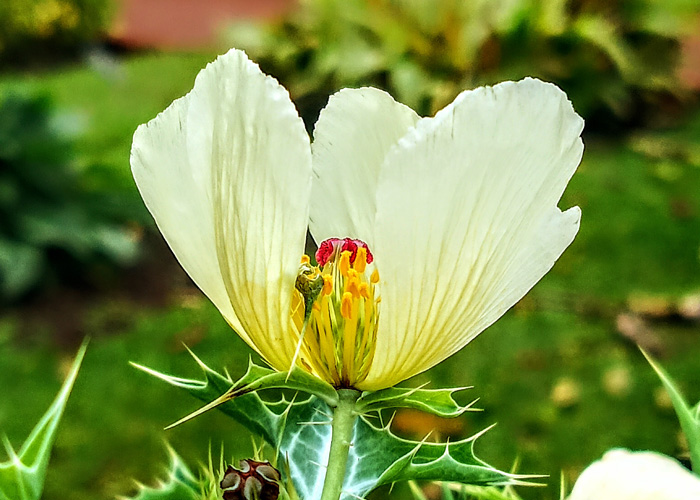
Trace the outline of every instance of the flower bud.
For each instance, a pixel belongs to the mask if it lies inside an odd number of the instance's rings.
[[[220,483],[220,486],[223,490],[223,500],[277,500],[279,496],[280,488],[279,484],[280,476],[279,472],[266,461],[260,462],[248,459],[240,460],[239,469],[229,466],[226,470],[223,478]]]

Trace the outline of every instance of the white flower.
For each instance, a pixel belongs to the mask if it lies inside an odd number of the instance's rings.
[[[182,266],[221,312],[234,330],[276,370],[288,370],[299,345],[297,364],[336,386],[373,390],[388,387],[429,368],[455,353],[508,310],[549,270],[577,233],[581,211],[576,206],[562,213],[556,206],[582,155],[582,122],[563,92],[554,85],[531,79],[466,91],[433,118],[422,118],[378,88],[345,89],[332,96],[315,126],[313,145],[285,89],[235,49],[200,71],[192,91],[135,132],[131,158],[133,174],[145,203]],[[330,238],[352,238],[356,243],[335,240],[325,244],[327,262],[319,269],[303,258],[307,226],[318,245]]]
[[[670,457],[652,452],[632,452],[621,449],[607,451],[601,460],[595,462],[585,469],[577,481],[568,500],[700,500],[700,479]]]

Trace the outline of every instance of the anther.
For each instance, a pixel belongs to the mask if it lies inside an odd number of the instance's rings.
[[[367,249],[361,246],[357,248],[357,253],[354,264],[354,268],[357,272],[361,274],[365,272],[366,267],[367,263]]]
[[[350,269],[350,263],[351,251],[343,251],[340,258],[339,267],[340,272],[344,277],[348,277],[348,272]]]
[[[359,280],[356,278],[350,278],[348,282],[347,281],[346,291],[352,294],[352,297],[356,299],[360,297],[361,293],[359,288],[360,284]]]
[[[330,295],[332,293],[333,289],[333,281],[332,276],[328,275],[323,275],[323,280],[324,280],[322,292],[326,295]]]
[[[342,297],[341,304],[341,315],[346,319],[350,319],[352,316],[352,308],[353,304],[352,295],[350,292],[345,292]]]

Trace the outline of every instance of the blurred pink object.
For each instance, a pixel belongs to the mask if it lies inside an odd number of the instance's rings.
[[[685,86],[691,89],[700,90],[700,16],[697,17],[696,22],[697,29],[693,35],[688,36],[681,41],[681,58],[678,75]]]
[[[700,479],[675,460],[667,456],[653,452],[632,452],[622,449],[614,449],[606,453],[601,460],[595,462],[585,469],[577,481],[568,500],[700,500]]]
[[[110,34],[111,38],[118,43],[130,47],[146,47],[164,49],[199,49],[215,47],[220,31],[233,21],[244,19],[266,19],[280,16],[296,4],[296,0],[118,0],[117,17]]]

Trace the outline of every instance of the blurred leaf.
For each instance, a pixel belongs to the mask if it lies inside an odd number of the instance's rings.
[[[553,36],[558,36],[563,34],[567,28],[569,19],[567,8],[567,0],[544,0],[540,2],[540,10],[537,19],[539,30],[548,35]]]
[[[629,2],[626,11],[629,21],[641,30],[661,35],[670,38],[674,38],[684,34],[690,34],[694,31],[695,22],[699,9],[698,2],[694,0],[638,0],[634,2]]]
[[[422,101],[428,98],[434,85],[430,75],[420,66],[413,61],[409,60],[403,60],[394,65],[390,70],[390,82],[396,91],[396,97],[401,102],[414,109],[421,109],[427,104]]]
[[[77,159],[74,154],[73,139],[61,128],[57,127],[51,102],[46,96],[38,95],[9,94],[0,96],[0,218],[0,300],[17,299],[51,274],[59,277],[73,268],[83,268],[81,275],[85,276],[90,266],[101,260],[113,265],[125,266],[131,264],[137,257],[139,242],[126,232],[122,224],[129,216],[108,185],[99,190],[90,187],[84,182],[86,174],[76,169]],[[61,266],[52,265],[59,256],[69,255],[71,260],[61,260]]]
[[[110,259],[122,265],[128,265],[133,263],[139,255],[139,241],[126,232],[124,228],[112,225],[103,225],[95,229],[94,235],[95,247]]]
[[[170,464],[167,470],[167,478],[159,482],[157,486],[151,487],[140,485],[139,491],[135,496],[129,497],[132,500],[203,500],[201,484],[195,477],[179,456],[169,447]]]
[[[615,65],[626,80],[633,81],[636,75],[636,63],[634,54],[626,44],[623,39],[619,30],[612,21],[600,15],[585,15],[578,18],[573,26],[577,34],[602,50]]]
[[[10,459],[5,462],[0,462],[0,500],[39,500],[42,493],[47,466],[59,423],[85,353],[87,344],[83,344],[78,353],[67,377],[58,395],[51,406],[34,428],[17,454],[5,436],[3,441]]]
[[[428,500],[426,496],[420,488],[415,481],[409,481],[409,488],[413,496],[414,500]]]
[[[633,0],[622,2],[589,2],[582,4],[565,0],[477,0],[466,2],[447,0],[430,1],[422,0],[307,0],[279,22],[267,25],[253,36],[247,30],[231,31],[231,44],[243,49],[249,49],[265,69],[288,87],[308,125],[314,122],[318,108],[299,101],[301,96],[330,94],[342,87],[370,85],[384,89],[422,114],[433,113],[454,99],[461,90],[505,80],[534,76],[556,83],[566,91],[578,111],[586,117],[601,115],[602,123],[610,123],[610,118],[625,121],[638,117],[641,106],[661,111],[671,102],[678,103],[692,98],[684,90],[677,73],[681,42],[700,7],[698,0],[673,0],[668,9],[662,0]]]
[[[678,389],[675,383],[665,370],[642,349],[642,352],[659,377],[671,399],[682,429],[688,441],[691,463],[694,473],[700,476],[700,419],[698,415],[698,408],[700,408],[700,402],[693,410]]]
[[[13,298],[17,297],[29,289],[35,282],[41,273],[44,262],[44,256],[35,247],[10,240],[0,237],[0,296],[9,298]]]
[[[115,4],[112,0],[3,0],[0,4],[0,63],[14,63],[21,66],[38,61],[54,61],[62,56],[74,55],[88,43],[100,40],[110,24]]]

